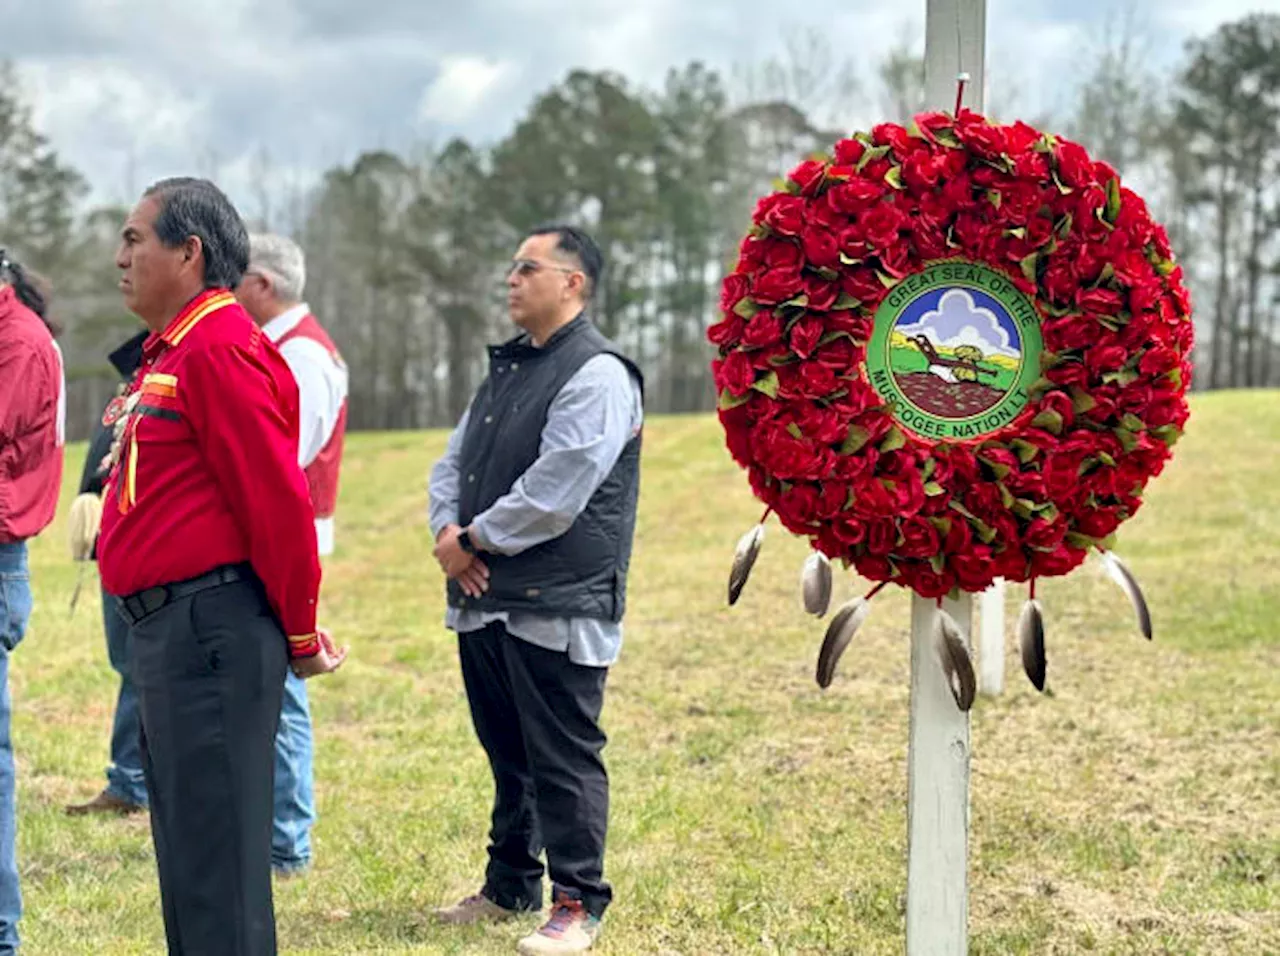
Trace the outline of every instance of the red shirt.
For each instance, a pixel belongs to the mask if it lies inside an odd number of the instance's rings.
[[[34,537],[54,519],[63,469],[63,417],[65,413],[61,356],[44,322],[19,301],[11,285],[0,288],[0,543],[13,543]]]
[[[151,335],[143,345],[143,362],[127,394],[138,396],[124,431],[119,459],[106,483],[98,553],[102,584],[109,593],[122,597],[144,589],[202,575],[220,565],[249,561],[260,578],[296,657],[314,655],[319,647],[315,634],[316,604],[321,575],[307,482],[297,461],[298,387],[284,359],[227,290],[208,290],[190,302],[160,335]]]

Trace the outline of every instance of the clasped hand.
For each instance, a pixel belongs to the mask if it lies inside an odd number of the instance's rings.
[[[458,537],[463,529],[455,524],[450,524],[441,530],[433,552],[446,576],[458,582],[464,593],[471,597],[478,597],[488,590],[489,570],[486,564],[475,555],[464,550],[458,542]]]

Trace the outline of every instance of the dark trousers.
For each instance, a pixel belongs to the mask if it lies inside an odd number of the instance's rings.
[[[566,653],[545,650],[508,634],[499,622],[478,631],[459,635],[461,668],[476,733],[488,757],[496,785],[484,895],[508,909],[539,909],[543,900],[541,851],[545,848],[548,869],[555,891],[581,899],[588,913],[600,917],[611,901],[612,889],[602,878],[608,810],[608,780],[601,753],[607,739],[598,726],[607,669],[574,665]]]
[[[274,748],[287,664],[286,640],[256,578],[217,586],[174,601],[131,625],[133,679],[140,699],[142,753],[169,954],[184,956],[273,956],[277,951],[271,880],[271,848]]]

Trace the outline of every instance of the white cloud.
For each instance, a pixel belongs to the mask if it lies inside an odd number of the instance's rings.
[[[471,119],[491,95],[510,75],[510,64],[475,56],[453,55],[442,60],[439,74],[423,93],[417,114],[421,120],[446,124],[462,123]]]
[[[977,305],[969,292],[963,289],[951,289],[942,295],[937,309],[923,314],[915,324],[897,326],[896,330],[910,337],[923,335],[937,346],[952,349],[961,345],[974,345],[987,355],[998,354],[1017,359],[1020,353],[1008,333],[1001,325],[993,312]]]

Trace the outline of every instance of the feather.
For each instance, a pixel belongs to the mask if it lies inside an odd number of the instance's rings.
[[[73,560],[80,562],[91,559],[100,524],[102,504],[99,494],[82,493],[72,501],[68,516],[68,530],[70,549]]]
[[[821,617],[825,615],[829,607],[832,591],[832,570],[830,562],[826,555],[815,550],[806,558],[801,577],[801,586],[804,608],[808,613]]]
[[[1037,690],[1043,692],[1045,685],[1047,667],[1045,649],[1043,616],[1039,601],[1033,598],[1025,602],[1017,624],[1023,667],[1028,677]]]
[[[1152,621],[1148,605],[1139,583],[1127,566],[1114,552],[1102,551],[1101,556],[1104,568],[1112,579],[1125,593],[1131,602],[1138,620],[1139,627],[1144,637],[1150,641],[1153,637]]]
[[[968,711],[972,706],[976,691],[976,679],[971,659],[958,624],[947,612],[939,609],[936,628],[936,647],[947,682],[958,708],[962,711]]]
[[[753,566],[760,552],[765,531],[763,523],[758,523],[741,537],[737,545],[728,583],[728,602],[731,606],[736,603],[748,579]]]
[[[828,627],[819,653],[816,672],[816,679],[819,686],[825,688],[831,684],[837,663],[856,632],[868,617],[870,610],[870,603],[866,597],[859,597],[846,603],[839,608]]]

